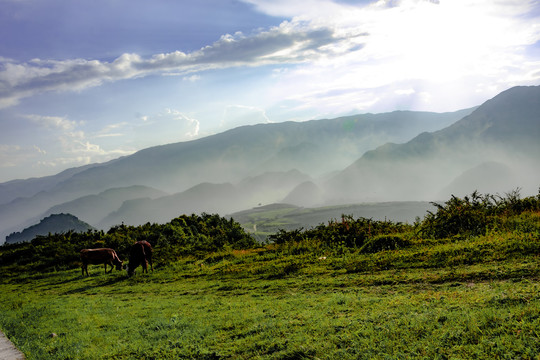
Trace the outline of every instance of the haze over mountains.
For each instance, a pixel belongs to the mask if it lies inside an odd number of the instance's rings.
[[[462,196],[475,190],[504,193],[520,186],[525,194],[535,194],[540,184],[540,87],[517,87],[508,90],[486,102],[469,115],[447,128],[430,133],[424,132],[405,144],[386,144],[367,153],[328,183],[331,198],[349,199],[353,201],[359,201],[371,199],[377,201],[390,200],[419,200],[444,199],[453,194]]]
[[[137,224],[148,222],[165,222],[184,213],[215,212],[225,215],[264,204],[286,201],[299,206],[311,206],[372,201],[431,200],[446,199],[450,193],[462,196],[475,190],[504,193],[521,186],[523,194],[535,194],[540,184],[540,87],[513,87],[476,108],[444,114],[402,111],[380,114],[369,114],[299,123],[291,122],[240,127],[223,133],[192,141],[154,147],[102,164],[95,164],[69,170],[52,177],[11,181],[0,185],[0,244],[6,235],[24,228],[53,213],[69,213],[97,228],[105,229],[118,223]]]

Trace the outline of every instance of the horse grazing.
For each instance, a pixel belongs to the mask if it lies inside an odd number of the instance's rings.
[[[114,249],[106,248],[97,248],[95,249],[82,249],[80,252],[82,263],[82,275],[86,274],[88,277],[88,264],[95,264],[93,265],[101,264],[105,264],[105,271],[107,274],[107,265],[111,265],[110,273],[115,265],[117,270],[122,270],[123,261],[119,259]]]
[[[146,241],[139,241],[131,246],[128,267],[128,275],[133,275],[136,269],[140,264],[142,267],[144,272],[148,273],[148,262],[151,267],[151,271],[153,271],[152,258],[152,254],[153,250],[150,244]]]

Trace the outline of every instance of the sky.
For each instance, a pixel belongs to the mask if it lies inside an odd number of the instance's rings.
[[[111,160],[153,146],[196,139],[243,125],[330,118],[354,114],[407,110],[447,112],[476,106],[510,87],[520,85],[540,85],[540,0],[299,0],[0,0],[0,182],[55,174],[68,168]]]

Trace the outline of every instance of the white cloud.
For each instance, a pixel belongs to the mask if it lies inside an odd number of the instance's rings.
[[[315,28],[301,21],[283,22],[280,26],[247,36],[239,32],[233,35],[224,35],[216,42],[191,53],[176,51],[170,53],[158,54],[146,59],[136,54],[124,54],[111,62],[80,59],[59,61],[35,59],[24,63],[18,63],[11,59],[0,58],[0,106],[6,107],[16,104],[19,99],[48,91],[75,91],[99,85],[105,82],[136,78],[155,73],[168,74],[172,71],[179,75],[184,74],[188,79],[197,80],[189,75],[201,71],[238,66],[256,66],[279,63],[295,63],[302,62],[327,52],[323,47],[337,40],[331,30],[326,28]]]
[[[277,79],[275,95],[282,94],[281,100],[297,95],[308,98],[315,94],[343,92],[342,100],[355,99],[355,94],[344,94],[356,90],[361,103],[368,103],[372,100],[362,98],[363,94],[374,93],[376,88],[388,88],[390,83],[425,80],[439,86],[452,82],[471,88],[477,87],[470,81],[498,82],[503,89],[518,83],[539,81],[540,64],[526,54],[526,47],[540,41],[539,13],[537,0],[452,0],[440,1],[414,0],[378,1],[369,5],[351,5],[329,0],[310,0],[299,2],[284,0],[243,0],[260,11],[271,15],[291,18],[278,26],[248,34],[241,33],[225,34],[215,42],[190,53],[175,51],[144,58],[137,54],[124,54],[111,62],[81,59],[65,60],[48,60],[36,59],[22,63],[0,57],[0,108],[15,105],[20,99],[49,91],[77,91],[105,83],[157,74],[182,76],[183,81],[199,81],[201,71],[242,66],[256,66],[279,64],[284,68],[294,63],[296,67],[285,72],[273,74]],[[342,104],[335,95],[323,101],[329,106]],[[379,96],[401,96],[392,90]]]
[[[131,154],[134,150],[126,150],[118,149],[106,150],[102,146],[91,141],[86,133],[82,129],[83,122],[77,122],[61,116],[50,116],[32,114],[23,116],[23,117],[45,128],[48,132],[42,134],[41,139],[50,139],[53,141],[46,141],[46,145],[33,145],[33,152],[47,157],[55,157],[60,153],[64,154],[62,161],[52,160],[42,160],[40,164],[67,164],[78,165],[109,160],[117,156]],[[96,139],[103,137],[116,136],[121,135],[110,133],[126,125],[126,123],[118,123],[107,126],[100,132],[92,137]]]
[[[137,144],[137,148],[175,142],[191,140],[199,136],[200,126],[199,120],[178,110],[167,108],[161,112],[153,115],[148,115],[140,116],[141,123],[133,128],[135,135],[134,144]]]
[[[121,123],[110,124],[105,127],[94,136],[95,138],[114,137],[120,137],[126,135],[122,132],[117,132],[120,130],[124,128],[124,129],[130,124],[127,122],[119,122]]]
[[[65,117],[55,116],[45,116],[39,115],[31,114],[24,117],[39,125],[51,129],[57,129],[65,131],[69,130],[73,130],[78,124],[74,121],[70,120]]]
[[[35,144],[33,147],[37,152],[45,155],[47,152],[44,150],[43,150],[37,146]]]
[[[166,109],[165,114],[169,116],[172,121],[174,121],[174,125],[173,129],[179,128],[183,134],[183,138],[178,140],[183,140],[196,138],[199,134],[200,124],[198,120],[187,115],[177,110],[171,109]]]
[[[198,75],[194,74],[194,75],[184,77],[183,79],[184,81],[193,82],[199,81],[202,78]]]
[[[355,7],[350,5],[338,4],[329,0],[305,0],[301,1],[279,0],[242,0],[245,2],[253,5],[260,11],[273,16],[291,17],[298,17],[312,19],[329,18],[342,17],[344,12],[349,11]]]
[[[6,169],[0,175],[0,181],[6,181],[15,178],[23,178],[31,176],[32,173],[35,168],[37,163],[47,155],[46,151],[41,149],[37,146],[25,146],[0,144],[0,169]],[[6,177],[7,175],[15,172],[18,175]]]
[[[251,125],[263,123],[270,123],[272,122],[268,117],[265,110],[254,106],[238,105],[229,105],[224,108],[223,116],[221,123],[221,127],[229,129],[232,128],[245,125]]]
[[[399,89],[394,91],[395,94],[400,95],[410,95],[415,93],[416,91],[412,88],[408,88],[406,89]]]
[[[314,106],[320,114],[336,111],[340,105],[345,113],[352,108],[367,110],[377,106],[379,98],[384,103],[400,102],[396,98],[404,96],[392,85],[398,83],[404,89],[414,88],[418,83],[430,89],[419,88],[409,95],[419,99],[408,105],[437,111],[454,110],[462,98],[468,96],[465,106],[471,106],[511,86],[538,82],[540,66],[537,60],[527,55],[526,49],[540,41],[540,12],[536,1],[519,1],[457,0],[436,2],[424,0],[381,1],[368,6],[344,6],[341,12],[331,0],[313,1],[308,16],[312,17],[310,21],[322,27],[332,28],[335,37],[341,36],[347,39],[331,45],[336,48],[347,44],[348,49],[339,56],[322,56],[282,73],[273,73],[277,80],[273,93],[275,100],[291,99],[304,107]],[[297,11],[294,5],[288,6],[286,1],[246,0],[269,14],[288,14]],[[478,82],[497,84],[496,90],[478,97],[469,96]],[[430,92],[430,101],[424,96],[423,92]]]
[[[7,168],[16,166],[20,161],[21,147],[17,145],[10,145],[0,144],[0,168]]]

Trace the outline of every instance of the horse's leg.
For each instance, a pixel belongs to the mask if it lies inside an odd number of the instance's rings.
[[[147,265],[148,265],[147,261],[145,258],[142,263],[143,270],[143,274],[144,272],[148,273]]]

